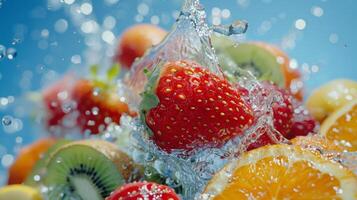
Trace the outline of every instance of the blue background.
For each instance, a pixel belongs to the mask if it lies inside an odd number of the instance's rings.
[[[246,19],[249,23],[249,29],[245,36],[249,40],[261,40],[281,45],[282,38],[289,36],[294,39],[294,45],[289,48],[284,48],[290,57],[296,59],[298,66],[305,74],[305,84],[307,94],[314,88],[323,83],[336,78],[348,78],[357,80],[357,67],[354,60],[357,52],[357,14],[355,10],[357,6],[357,1],[351,0],[335,1],[329,0],[222,0],[202,0],[201,3],[206,7],[209,22],[212,23],[212,9],[217,10],[229,9],[231,14],[229,18],[221,20],[223,24],[228,23],[235,19]],[[0,186],[6,179],[6,167],[2,166],[3,156],[15,156],[19,148],[35,140],[39,134],[43,134],[43,130],[26,115],[22,111],[28,112],[31,108],[22,101],[24,92],[41,88],[46,81],[46,74],[56,71],[59,75],[71,68],[80,71],[86,67],[82,64],[78,65],[71,63],[71,57],[76,54],[81,55],[85,48],[83,36],[78,28],[74,26],[66,10],[66,6],[63,2],[62,7],[54,11],[49,7],[46,0],[0,0],[0,45],[17,48],[17,57],[13,60],[4,59],[0,60],[0,97],[14,96],[15,101],[7,106],[0,107],[0,118],[8,114],[23,121],[23,128],[15,133],[7,133],[0,126]],[[156,15],[160,17],[160,26],[169,29],[174,21],[173,13],[180,9],[182,1],[174,0],[122,0],[112,5],[106,4],[104,0],[94,0],[93,5],[93,12],[91,16],[101,23],[106,15],[113,15],[116,19],[116,26],[112,30],[115,35],[119,35],[123,29],[136,22],[135,17],[138,13],[137,5],[144,3],[150,7],[149,13],[143,17],[143,22],[150,22],[151,16]],[[57,33],[54,29],[54,23],[61,18],[67,20],[69,24],[66,33]],[[296,30],[295,23],[299,19],[303,19],[306,23],[305,30]],[[323,15],[319,17],[313,15],[311,11],[315,5],[323,9]],[[48,30],[49,35],[45,38],[41,37],[41,33],[44,29]],[[338,41],[334,43],[330,41],[332,35],[338,36]],[[12,44],[15,38],[21,39],[17,44]],[[309,73],[312,69],[316,71],[317,65],[319,70],[315,73]],[[74,3],[82,3],[87,1],[77,0]],[[55,75],[49,79],[55,79]]]

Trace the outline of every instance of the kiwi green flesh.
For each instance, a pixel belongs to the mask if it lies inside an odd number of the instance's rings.
[[[26,179],[24,183],[25,185],[32,186],[34,187],[39,185],[39,182],[34,179],[36,175],[42,176],[45,170],[46,164],[50,158],[53,153],[58,149],[64,145],[69,143],[70,141],[71,140],[64,139],[60,139],[52,146],[48,149],[46,153],[43,154],[42,158],[37,161],[30,174]]]
[[[47,171],[44,177],[43,183],[50,188],[49,196],[54,199],[58,198],[59,199],[64,196],[74,198],[78,198],[92,200],[100,200],[105,198],[118,187],[122,185],[125,181],[114,163],[108,158],[105,155],[89,146],[83,145],[72,145],[59,150],[55,153],[47,165]]]
[[[269,51],[253,43],[244,43],[236,44],[228,38],[223,36],[219,37],[215,36],[216,37],[212,37],[212,43],[218,55],[218,59],[223,70],[234,75],[237,70],[237,67],[251,71],[258,79],[263,80],[268,80],[273,82],[280,86],[284,86],[285,80],[280,64],[277,62],[277,58]],[[229,61],[234,61],[232,62],[229,63]]]

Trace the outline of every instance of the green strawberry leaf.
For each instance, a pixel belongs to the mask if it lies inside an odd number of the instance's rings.
[[[152,72],[151,72],[146,69],[144,72],[148,77],[148,81],[146,85],[145,89],[143,93],[141,93],[142,99],[142,100],[139,107],[140,113],[140,117],[143,123],[147,129],[149,133],[150,137],[152,134],[152,132],[146,123],[146,115],[151,109],[156,107],[159,103],[160,102],[156,94],[155,95],[156,84],[159,78],[160,74],[160,67],[156,66]],[[157,64],[160,65],[160,64],[161,63]]]
[[[110,82],[114,80],[120,73],[121,69],[121,66],[117,63],[113,64],[107,71],[107,78],[108,82]]]

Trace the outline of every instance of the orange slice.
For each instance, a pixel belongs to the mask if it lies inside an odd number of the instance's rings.
[[[296,137],[289,141],[294,145],[300,146],[302,147],[311,150],[316,150],[320,151],[321,150],[325,151],[329,151],[342,152],[343,151],[342,147],[341,147],[337,145],[332,141],[324,137],[322,137],[319,135],[314,135],[310,136],[300,136]]]
[[[340,146],[345,150],[350,151],[357,151],[357,99],[338,109],[334,112],[325,120],[321,126],[320,133],[328,139],[333,141]]]
[[[284,144],[266,146],[247,152],[241,156],[239,160],[232,161],[216,174],[206,187],[204,192],[201,196],[202,199],[226,200],[237,199],[254,199],[258,200],[285,199],[295,200],[302,199],[357,199],[357,177],[349,170],[337,163],[331,161],[298,146]]]

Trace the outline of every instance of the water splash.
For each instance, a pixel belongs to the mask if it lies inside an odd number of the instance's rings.
[[[213,30],[218,33],[228,36],[233,35],[242,34],[246,32],[248,28],[248,22],[239,20],[236,20],[235,22],[229,25],[217,25],[213,26]]]

